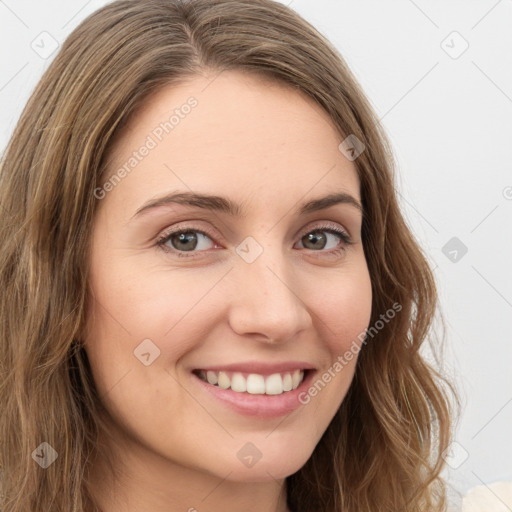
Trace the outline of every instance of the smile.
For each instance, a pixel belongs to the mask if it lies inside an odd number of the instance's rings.
[[[225,389],[230,389],[235,392],[240,393],[278,395],[294,390],[302,383],[306,370],[296,369],[295,370],[281,373],[275,373],[266,376],[255,373],[231,372],[227,371],[197,370],[193,373],[203,381],[220,388]]]

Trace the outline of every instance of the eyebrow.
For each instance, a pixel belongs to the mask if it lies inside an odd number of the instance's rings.
[[[150,210],[163,206],[171,204],[180,204],[209,210],[227,214],[234,217],[245,217],[246,213],[241,205],[221,196],[204,194],[189,192],[180,192],[176,193],[172,193],[150,200],[142,205],[135,213],[132,218],[136,217]],[[325,209],[338,204],[345,204],[356,208],[359,212],[363,213],[363,208],[360,202],[350,194],[343,192],[338,192],[319,198],[314,199],[304,203],[294,211],[295,214],[301,215]]]

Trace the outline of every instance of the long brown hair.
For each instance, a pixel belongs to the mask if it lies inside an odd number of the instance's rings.
[[[309,95],[330,115],[341,139],[354,134],[366,148],[354,162],[359,176],[364,213],[362,238],[373,290],[371,326],[397,302],[402,310],[362,348],[353,382],[341,406],[305,466],[286,479],[289,507],[296,512],[440,511],[444,508],[443,457],[450,440],[450,393],[454,390],[420,354],[420,346],[429,338],[438,300],[432,271],[399,210],[394,185],[394,164],[390,147],[376,117],[357,82],[340,55],[328,41],[290,8],[270,0],[119,0],[105,6],[87,18],[69,36],[37,86],[23,112],[4,155],[0,169],[0,318],[0,406],[0,462],[4,495],[0,503],[3,512],[22,512],[46,510],[82,512],[96,509],[87,482],[87,461],[99,439],[101,400],[96,391],[85,353],[78,340],[87,312],[89,239],[98,201],[94,193],[108,168],[105,156],[115,135],[145,99],[159,88],[208,71],[243,70],[284,83]],[[42,470],[33,453],[44,441],[58,453],[57,462]]]

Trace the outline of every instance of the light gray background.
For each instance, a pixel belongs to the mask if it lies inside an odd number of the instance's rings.
[[[398,189],[405,216],[433,264],[448,328],[443,370],[457,380],[464,406],[453,450],[447,455],[450,466],[446,473],[455,500],[473,486],[512,479],[512,271],[512,29],[512,0],[459,1],[384,0],[285,0],[330,39],[337,46],[362,85],[392,141],[398,165]],[[51,60],[52,39],[60,43],[83,18],[107,2],[99,0],[55,0],[40,2],[33,0],[0,0],[0,152],[4,149],[16,121],[32,89]],[[455,236],[454,246],[445,245]],[[462,243],[467,247],[467,254],[461,252]]]

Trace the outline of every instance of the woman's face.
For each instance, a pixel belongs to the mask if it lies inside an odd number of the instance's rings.
[[[92,236],[90,287],[92,298],[85,344],[97,389],[111,417],[111,425],[131,464],[158,459],[160,467],[181,467],[235,481],[260,482],[287,477],[305,464],[339,407],[352,381],[361,337],[371,318],[371,285],[361,239],[360,189],[356,168],[338,149],[341,140],[325,111],[299,92],[237,72],[224,72],[216,77],[198,78],[163,89],[149,99],[118,138],[112,149],[108,176],[118,175],[94,195],[101,198]],[[340,194],[335,202],[320,199]],[[201,380],[201,371],[212,383]]]

